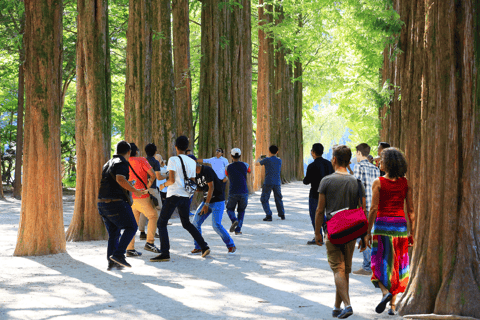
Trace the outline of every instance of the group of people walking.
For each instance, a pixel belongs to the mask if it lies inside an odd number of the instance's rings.
[[[135,250],[135,235],[138,227],[141,231],[140,238],[146,240],[144,249],[159,254],[149,260],[157,262],[170,261],[170,246],[167,226],[172,215],[177,212],[183,227],[193,237],[194,247],[190,254],[201,254],[202,258],[210,254],[210,249],[202,234],[202,225],[211,214],[213,228],[226,245],[228,254],[235,254],[237,248],[230,234],[241,235],[248,199],[247,176],[252,170],[247,163],[240,161],[241,151],[238,147],[231,150],[232,164],[223,157],[223,149],[217,148],[215,157],[208,159],[198,159],[190,153],[188,137],[180,136],[175,141],[176,156],[170,157],[166,166],[153,143],[145,146],[146,158],[141,157],[138,147],[133,143],[122,141],[117,144],[116,153],[103,167],[97,207],[109,234],[107,253],[108,270],[131,267],[124,256],[140,256],[141,252]],[[390,301],[389,314],[395,314],[396,295],[405,290],[409,272],[408,245],[413,243],[414,220],[413,215],[412,191],[406,178],[407,164],[403,155],[399,150],[384,143],[380,144],[377,166],[369,160],[370,146],[364,143],[356,147],[357,162],[352,174],[347,171],[352,155],[350,148],[343,145],[334,147],[332,162],[322,158],[324,148],[319,142],[312,146],[311,154],[314,160],[308,167],[303,183],[311,185],[309,196],[309,213],[315,236],[308,244],[326,245],[329,264],[333,272],[336,286],[336,296],[332,316],[345,319],[353,314],[348,291],[355,241],[335,245],[329,240],[326,226],[335,214],[343,210],[362,208],[368,217],[368,232],[358,239],[358,246],[364,257],[362,268],[353,273],[371,275],[373,284],[382,290],[382,298],[375,311],[382,313]],[[265,166],[265,180],[262,188],[261,201],[265,214],[264,222],[273,221],[269,201],[272,190],[279,218],[285,221],[285,212],[282,199],[280,174],[282,162],[276,146],[270,146],[268,155],[260,155],[254,166]],[[203,198],[195,213],[192,224],[190,220],[190,208],[193,190],[195,185],[198,192],[203,192]],[[225,207],[232,224],[228,233],[221,223]],[[409,237],[404,210],[405,202],[411,227]],[[154,245],[155,237],[160,237],[160,249]],[[230,183],[227,200],[225,190],[228,179]],[[201,164],[209,163],[211,167]]]

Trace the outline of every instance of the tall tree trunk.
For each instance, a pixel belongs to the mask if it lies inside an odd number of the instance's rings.
[[[302,124],[303,112],[303,82],[302,78],[303,74],[302,64],[299,60],[295,62],[294,76],[295,80],[294,85],[294,125],[292,134],[293,138],[294,150],[294,158],[293,156],[294,169],[293,176],[295,180],[302,180],[304,176],[303,161],[303,128]]]
[[[17,199],[21,199],[22,183],[22,170],[23,148],[23,124],[24,102],[24,70],[25,52],[23,46],[20,50],[19,57],[20,63],[19,67],[18,88],[18,96],[17,119],[17,130],[16,147],[15,170],[15,181],[13,193],[13,197]],[[24,15],[21,22],[22,26],[22,32],[24,28]]]
[[[152,125],[151,86],[152,80],[151,76],[152,58],[152,0],[130,0],[129,7],[129,15],[127,35],[126,75],[125,94],[125,138],[130,142],[135,142],[141,150],[148,143],[153,142],[152,131]]]
[[[66,248],[63,218],[62,190],[60,168],[60,129],[62,70],[62,1],[42,0],[25,0],[25,30],[24,39],[26,59],[25,64],[26,111],[25,122],[25,144],[24,187],[22,191],[22,204],[19,229],[16,248],[14,252],[14,256],[41,255],[65,252]]]
[[[417,217],[416,240],[411,263],[409,284],[401,302],[400,314],[424,313],[451,314],[480,318],[480,245],[480,219],[478,204],[480,197],[480,182],[477,178],[480,162],[476,153],[480,139],[479,110],[480,104],[479,77],[478,70],[480,59],[479,17],[480,3],[470,0],[461,2],[450,0],[440,2],[411,0],[403,2],[395,2],[394,6],[405,23],[400,40],[402,53],[391,63],[385,62],[384,80],[393,78],[393,83],[401,87],[402,99],[398,102],[397,91],[388,114],[385,109],[380,112],[383,117],[381,138],[404,150],[410,165],[408,175],[414,189],[414,206]],[[385,59],[389,58],[390,50],[385,51]]]
[[[274,53],[273,38],[267,34],[263,27],[273,22],[272,9],[272,5],[266,5],[264,0],[259,0],[259,6],[258,10],[259,20],[259,29],[258,34],[259,42],[258,65],[257,100],[257,123],[256,136],[255,157],[258,159],[260,155],[267,155],[270,142],[270,131],[271,111],[273,104],[274,58]],[[255,168],[254,190],[258,190],[262,185],[265,177],[264,166]]]
[[[194,141],[192,115],[191,83],[190,62],[190,41],[189,37],[190,33],[189,24],[189,5],[188,0],[173,0],[172,4],[173,26],[173,42],[175,94],[177,122],[176,130],[178,136],[183,135],[187,136],[190,141],[190,149],[194,149]]]
[[[175,154],[176,125],[177,119],[175,106],[174,75],[173,70],[171,28],[171,13],[170,0],[153,0],[152,10],[153,14],[152,22],[153,34],[152,75],[152,118],[153,136],[154,140],[157,144],[159,151],[163,153],[166,159]]]
[[[97,202],[102,166],[110,156],[111,134],[111,90],[110,67],[110,52],[108,34],[108,0],[77,0],[78,14],[77,67],[77,79],[76,130],[77,170],[76,195],[73,219],[67,231],[67,241],[76,241],[102,240],[107,238],[107,233],[102,220],[98,213]]]

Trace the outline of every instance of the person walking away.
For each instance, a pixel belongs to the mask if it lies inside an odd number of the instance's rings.
[[[376,309],[376,313],[382,313],[385,309],[388,302],[390,302],[390,308],[388,314],[395,315],[395,303],[397,294],[405,291],[409,278],[409,262],[408,249],[409,243],[413,246],[415,226],[415,218],[413,206],[412,186],[405,177],[408,165],[403,153],[395,148],[386,148],[381,154],[381,170],[385,172],[385,176],[374,180],[373,187],[372,205],[369,214],[369,225],[373,225],[373,231],[369,230],[367,240],[372,246],[372,282],[374,286],[382,290],[382,298]],[[404,211],[405,203],[411,226],[410,236],[408,235],[407,224]]]
[[[143,213],[147,219],[153,222],[148,225],[146,243],[144,249],[158,254],[160,251],[154,244],[154,239],[156,228],[156,223],[158,218],[158,214],[150,199],[150,195],[148,193],[138,197],[133,194],[133,200],[132,211],[138,224],[140,216]],[[155,175],[154,171],[146,159],[140,156],[138,148],[134,143],[130,143],[131,147],[130,157],[129,159],[130,169],[129,176],[131,180],[135,180],[134,186],[137,188],[143,187],[150,188],[153,184],[155,179]],[[127,248],[127,256],[130,257],[142,255],[143,254],[135,249],[135,238],[133,238]]]
[[[362,143],[356,146],[356,151],[357,163],[354,168],[354,175],[356,179],[360,180],[363,184],[365,189],[366,199],[366,212],[370,211],[372,200],[372,187],[374,180],[380,176],[380,170],[374,165],[369,162],[368,157],[371,149],[369,145],[365,143]],[[371,275],[371,249],[367,248],[363,253],[363,263],[362,267],[358,270],[354,271],[353,274],[362,275]]]
[[[324,149],[323,145],[320,143],[316,143],[312,145],[311,154],[312,158],[314,159],[312,163],[308,165],[306,174],[302,182],[306,185],[310,184],[311,186],[309,194],[309,210],[311,222],[315,232],[315,213],[317,208],[318,202],[318,189],[321,181],[324,177],[329,175],[334,172],[331,162],[327,160],[322,157]],[[311,239],[313,240],[307,242],[307,245],[316,245],[315,238]]]
[[[248,197],[247,176],[251,171],[251,169],[247,163],[240,161],[241,151],[239,148],[233,148],[231,151],[233,162],[226,167],[226,175],[230,182],[228,199],[227,204],[227,213],[232,223],[229,231],[238,235],[242,234],[241,228],[242,228],[244,219],[245,211],[248,204]],[[237,217],[235,214],[235,208],[237,208]]]
[[[163,203],[160,195],[157,184],[157,180],[165,179],[168,177],[161,175],[161,168],[160,163],[155,157],[155,153],[157,150],[156,144],[150,143],[145,146],[146,159],[154,171],[155,175],[155,178],[153,183],[149,189],[149,193],[151,190],[155,195],[158,201],[158,205],[156,208],[158,216]],[[140,232],[140,240],[147,240],[147,235],[145,232],[145,227],[147,224],[148,220],[143,213],[141,213],[138,224],[138,228]],[[158,233],[155,233],[155,238],[159,238]],[[156,221],[155,223],[155,229],[156,227]]]
[[[125,141],[120,141],[116,147],[116,154],[103,166],[98,198],[98,207],[99,213],[103,220],[109,236],[108,241],[107,250],[108,270],[119,269],[132,266],[125,259],[126,248],[134,237],[137,230],[137,224],[130,205],[129,205],[127,192],[132,192],[136,197],[140,197],[145,194],[147,190],[137,189],[128,183],[129,175],[129,161],[131,147],[129,143]]]
[[[365,192],[362,184],[358,183],[354,176],[349,174],[347,170],[351,157],[351,149],[343,144],[333,150],[332,164],[335,169],[334,173],[323,178],[320,183],[318,204],[316,212],[315,225],[315,237],[317,245],[322,246],[324,241],[326,245],[328,261],[330,267],[334,274],[336,290],[335,304],[332,312],[332,316],[342,319],[346,318],[353,314],[353,309],[350,302],[349,291],[349,275],[351,272],[353,254],[355,247],[355,239],[343,245],[334,245],[328,239],[323,239],[321,230],[325,212],[327,219],[331,219],[336,212],[348,209],[354,209],[358,207],[360,203],[365,212]],[[367,248],[365,238],[359,245],[360,252],[362,252]],[[362,189],[362,199],[358,202],[359,184]],[[344,309],[340,309],[342,301],[344,305]]]
[[[374,160],[376,164],[376,165],[380,170],[380,176],[384,176],[386,174],[380,169],[381,155],[383,150],[391,147],[389,143],[385,142],[380,142],[377,148],[378,155]]]
[[[233,254],[237,251],[233,240],[225,229],[222,224],[222,219],[225,206],[225,199],[221,183],[213,169],[207,166],[204,166],[197,163],[196,168],[196,174],[197,192],[204,192],[204,198],[200,205],[199,205],[195,214],[193,224],[200,233],[202,224],[212,214],[212,226],[216,233],[221,237],[227,248],[229,254]],[[195,240],[194,242],[195,247],[191,253],[195,254],[202,252],[200,245]]]
[[[270,209],[269,201],[270,195],[273,190],[278,216],[283,220],[285,220],[285,213],[282,199],[281,188],[281,181],[280,176],[282,161],[277,155],[278,153],[278,147],[272,144],[269,148],[269,158],[262,154],[259,159],[255,162],[256,167],[261,165],[265,166],[265,179],[262,187],[261,202],[266,216],[262,221],[272,221],[272,212]]]
[[[181,136],[176,139],[175,148],[178,156],[173,156],[169,158],[167,168],[169,174],[169,178],[164,184],[160,185],[160,190],[168,186],[167,197],[162,209],[157,224],[159,232],[161,245],[161,254],[151,259],[152,262],[162,262],[170,260],[170,245],[167,227],[168,221],[176,208],[178,208],[178,212],[180,217],[183,228],[187,230],[194,239],[199,245],[202,251],[202,257],[206,257],[210,253],[210,249],[201,234],[189,220],[189,194],[185,188],[185,180],[195,178],[196,174],[196,162],[184,154],[188,148],[189,142],[187,136]],[[187,175],[184,174],[183,166]]]
[[[225,188],[227,181],[225,173],[225,169],[228,164],[228,160],[224,157],[223,156],[224,152],[222,148],[220,148],[220,147],[216,149],[216,156],[208,159],[197,159],[198,164],[199,163],[206,163],[210,164],[217,175],[217,176],[222,182],[222,188],[225,195]]]

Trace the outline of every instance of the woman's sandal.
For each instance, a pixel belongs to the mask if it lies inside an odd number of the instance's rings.
[[[393,296],[390,292],[383,296],[383,297],[381,301],[377,306],[375,310],[376,310],[376,312],[380,314],[381,313],[385,310],[387,303],[390,302],[393,297]]]
[[[388,312],[389,315],[395,315],[395,307],[394,303],[393,305],[391,304],[389,309]]]

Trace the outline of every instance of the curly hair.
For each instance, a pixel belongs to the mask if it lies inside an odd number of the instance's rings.
[[[408,166],[406,159],[403,153],[399,149],[392,147],[390,147],[383,150],[381,155],[381,159],[384,171],[387,172],[390,178],[397,178],[404,177],[407,172]]]

